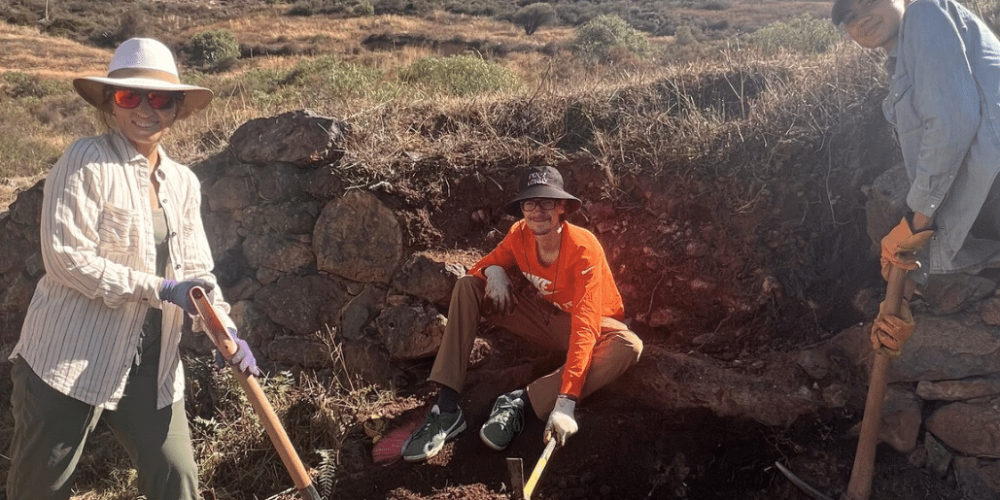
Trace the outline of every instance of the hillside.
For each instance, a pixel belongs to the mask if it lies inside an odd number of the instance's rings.
[[[175,1],[113,4],[121,16],[78,21],[71,33],[0,24],[1,55],[0,137],[6,204],[21,196],[2,222],[0,245],[18,245],[18,265],[0,266],[4,305],[0,319],[0,347],[12,348],[30,281],[31,208],[38,204],[38,189],[29,189],[70,139],[90,132],[87,110],[71,92],[65,79],[80,73],[100,73],[111,51],[106,42],[127,31],[126,14],[150,34],[162,34],[183,59],[192,35],[210,29],[228,29],[239,40],[241,57],[226,68],[195,67],[185,59],[184,78],[215,89],[218,97],[208,111],[174,130],[167,149],[198,172],[206,197],[205,215],[225,230],[213,235],[218,268],[227,297],[239,297],[258,308],[268,305],[259,290],[280,283],[306,283],[320,275],[313,264],[267,276],[249,244],[275,235],[255,232],[251,218],[270,208],[326,206],[356,191],[370,194],[393,213],[401,228],[404,255],[430,255],[463,266],[493,246],[512,221],[498,210],[510,196],[518,167],[553,164],[566,173],[570,190],[586,202],[574,221],[596,233],[609,256],[626,305],[628,323],[647,343],[647,357],[613,390],[597,395],[580,410],[584,431],[554,457],[535,498],[792,500],[804,497],[771,466],[776,459],[799,458],[830,493],[844,489],[854,448],[849,429],[860,417],[864,388],[854,382],[831,406],[821,396],[783,417],[786,383],[820,393],[860,377],[853,368],[815,379],[795,365],[799,355],[869,317],[881,284],[866,225],[866,188],[898,159],[878,106],[883,92],[879,58],[842,43],[820,53],[772,51],[726,43],[744,27],[829,11],[826,2],[738,2],[715,9],[672,3],[673,20],[697,19],[698,35],[681,43],[676,30],[650,32],[651,57],[620,53],[601,63],[585,62],[567,46],[577,32],[567,22],[544,28],[532,36],[501,18],[451,12],[385,13],[346,15],[358,3],[216,1]],[[487,451],[474,436],[496,394],[558,365],[561,359],[487,327],[464,405],[472,428],[429,465],[373,465],[370,429],[379,420],[399,425],[435,395],[425,383],[429,359],[387,363],[352,372],[349,368],[367,352],[342,336],[343,325],[293,329],[289,314],[266,333],[251,334],[256,349],[277,356],[276,342],[290,337],[311,342],[330,358],[319,368],[283,360],[266,360],[268,392],[313,476],[332,489],[331,499],[511,499],[503,456],[520,456],[529,469],[541,451],[541,422],[529,422],[524,436],[505,455]],[[190,345],[188,405],[207,499],[293,498],[286,475],[227,376],[209,369],[210,354],[196,338]],[[305,108],[350,127],[337,157],[299,172],[278,161],[252,164],[238,160],[230,139],[245,122]],[[881,499],[960,498],[961,492],[891,451],[881,455],[875,493]],[[80,499],[130,498],[128,460],[107,438],[88,454],[77,482]],[[466,68],[502,69],[499,86],[466,94],[414,76],[417,62],[454,54],[474,55]],[[383,313],[407,294],[395,279],[389,285],[330,278],[345,292],[321,306],[337,312],[355,288],[382,295],[372,308]],[[10,399],[8,364],[0,364],[0,403]],[[11,12],[38,16],[39,1],[23,0]],[[245,199],[222,198],[229,186],[254,186]],[[0,437],[10,432],[9,411],[0,414]],[[421,309],[445,312],[440,304],[420,298]],[[302,234],[278,234],[273,240],[300,241]],[[465,9],[496,6],[488,2],[462,2]],[[114,37],[96,36],[99,20]],[[745,388],[749,402],[727,397]],[[663,381],[669,395],[651,393]]]

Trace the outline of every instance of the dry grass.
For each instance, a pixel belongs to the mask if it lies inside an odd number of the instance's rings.
[[[87,47],[63,38],[54,37],[42,34],[35,29],[0,23],[0,45],[3,49],[0,53],[0,72],[11,70],[26,72],[54,79],[68,79],[79,76],[105,74],[110,55],[109,51]]]

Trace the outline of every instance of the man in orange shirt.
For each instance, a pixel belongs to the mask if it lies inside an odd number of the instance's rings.
[[[475,336],[481,318],[543,346],[567,352],[564,366],[520,389],[499,396],[479,436],[488,447],[503,451],[523,429],[523,413],[533,411],[538,418],[547,421],[543,440],[557,439],[560,446],[579,429],[574,414],[577,401],[611,382],[639,360],[643,343],[625,324],[622,301],[599,241],[590,231],[565,221],[566,217],[580,208],[581,201],[564,190],[562,175],[553,167],[532,167],[523,174],[518,196],[505,207],[506,212],[523,218],[513,225],[502,242],[458,281],[453,292],[444,337],[429,378],[440,386],[439,399],[422,424],[403,445],[402,457],[409,462],[425,461],[439,453],[445,443],[466,429],[466,421],[456,401],[463,387]],[[532,284],[531,291],[515,290],[509,276],[522,275]]]

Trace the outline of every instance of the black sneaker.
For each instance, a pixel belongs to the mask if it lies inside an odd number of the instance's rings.
[[[446,442],[465,430],[467,426],[460,408],[451,413],[441,413],[439,408],[436,404],[428,414],[423,425],[414,432],[403,445],[402,458],[409,462],[418,462],[427,460],[437,455],[441,450]]]
[[[481,428],[480,435],[483,442],[492,449],[499,451],[504,450],[522,432],[524,424],[524,401],[519,398],[512,398],[509,393],[499,396],[493,407],[489,419]]]

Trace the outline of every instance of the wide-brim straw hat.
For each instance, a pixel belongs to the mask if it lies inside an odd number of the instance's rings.
[[[547,198],[563,200],[567,201],[565,214],[569,215],[578,210],[582,204],[581,200],[565,191],[563,178],[557,169],[547,166],[541,167],[530,167],[523,172],[519,184],[519,194],[505,206],[504,210],[509,214],[519,217],[523,215],[520,205],[521,201],[534,198]]]
[[[146,90],[158,90],[184,92],[185,96],[177,111],[176,119],[182,119],[208,106],[214,95],[210,89],[192,85],[181,84],[175,60],[169,48],[157,40],[145,38],[132,38],[124,42],[116,49],[108,69],[107,77],[81,77],[73,80],[74,89],[90,104],[99,108],[104,104],[104,88],[108,86]]]

